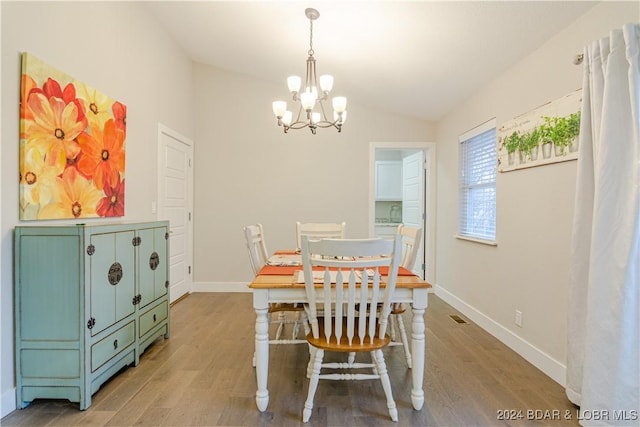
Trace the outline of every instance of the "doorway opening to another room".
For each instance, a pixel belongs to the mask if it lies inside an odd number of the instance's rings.
[[[431,283],[435,280],[435,186],[435,178],[436,150],[435,143],[421,142],[406,143],[398,142],[393,143],[371,142],[370,146],[369,223],[369,236],[374,237],[382,237],[394,235],[400,222],[406,226],[422,227],[423,233],[421,245],[413,271],[421,277]]]

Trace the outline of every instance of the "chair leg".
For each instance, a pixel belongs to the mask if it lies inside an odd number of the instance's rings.
[[[276,332],[275,339],[277,340],[281,339],[282,332],[283,332],[286,319],[286,317],[285,312],[280,311],[282,312],[278,312],[278,320],[279,324]]]
[[[306,337],[311,331],[309,324],[307,313],[305,311],[301,311],[300,314],[300,316],[304,331]]]
[[[308,319],[307,315],[305,311],[302,311],[298,312],[297,318],[295,322],[293,335],[291,339],[297,339],[298,337],[299,332],[300,324],[302,324],[305,336],[309,334],[311,330],[308,323]]]
[[[388,328],[391,339],[391,341],[396,341],[396,315],[393,315],[389,316],[389,328]]]
[[[309,353],[310,355],[309,360],[307,366],[307,378],[311,378],[313,370],[313,366],[315,359],[317,350],[318,349],[310,344],[308,344],[309,348]]]
[[[313,405],[313,400],[317,389],[322,362],[324,353],[324,350],[320,349],[316,349],[315,354],[313,366],[313,371],[310,379],[307,399],[304,405],[303,414],[303,421],[304,423],[308,422],[312,413]]]
[[[349,352],[348,357],[348,364],[351,365],[355,362],[356,353],[354,352]]]
[[[395,319],[399,329],[402,343],[408,367],[410,370],[412,367],[412,360],[410,348],[405,327],[403,319],[402,314],[398,314],[392,317],[396,318]]]
[[[296,319],[293,326],[292,331],[292,335],[291,339],[293,340],[297,339],[299,333],[300,321],[300,314],[299,312],[296,316]]]
[[[387,399],[387,404],[392,421],[397,422],[398,420],[398,413],[396,405],[392,395],[392,391],[390,382],[383,354],[381,350],[376,350],[372,353],[372,357],[376,364],[378,373]]]

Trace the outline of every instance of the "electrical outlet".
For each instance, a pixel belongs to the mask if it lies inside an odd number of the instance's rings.
[[[515,313],[515,322],[516,326],[521,327],[522,327],[522,313],[520,310],[516,310]]]

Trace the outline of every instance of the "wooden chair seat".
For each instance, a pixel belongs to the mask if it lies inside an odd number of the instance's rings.
[[[324,318],[318,318],[318,325],[319,337],[315,338],[312,333],[307,334],[306,338],[309,343],[315,347],[334,352],[368,352],[383,348],[389,344],[391,338],[388,334],[384,334],[384,338],[380,338],[377,333],[372,339],[368,337],[361,343],[359,337],[354,337],[350,345],[348,335],[342,335],[338,341],[334,333],[331,335],[328,342],[325,337],[325,325]],[[347,329],[347,319],[343,317],[342,322],[343,330]],[[357,331],[359,323],[356,318],[354,327]]]
[[[297,312],[304,311],[304,307],[302,304],[294,303],[270,303],[268,313],[281,312]]]
[[[397,315],[402,314],[406,312],[406,308],[405,304],[401,303],[393,303],[391,307],[391,314],[393,315]]]

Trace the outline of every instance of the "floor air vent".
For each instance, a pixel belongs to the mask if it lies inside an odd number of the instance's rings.
[[[450,315],[451,318],[456,322],[460,324],[466,324],[467,322],[459,316],[457,315]]]

